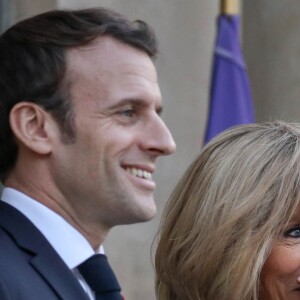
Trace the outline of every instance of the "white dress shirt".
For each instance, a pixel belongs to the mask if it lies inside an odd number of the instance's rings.
[[[64,219],[59,215],[41,203],[29,197],[21,192],[11,188],[4,188],[1,198],[3,201],[14,207],[26,216],[40,231],[73,273],[79,281],[83,288],[91,299],[94,300],[95,296],[93,292],[89,286],[78,271],[77,266],[93,255],[95,254],[95,252],[89,243],[82,234],[73,227]],[[102,245],[96,253],[104,253]]]

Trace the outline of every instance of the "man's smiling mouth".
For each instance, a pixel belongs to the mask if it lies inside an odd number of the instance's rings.
[[[127,172],[132,175],[136,177],[141,178],[148,180],[152,180],[152,174],[149,172],[148,171],[137,168],[131,167],[127,167],[125,168],[126,172]]]

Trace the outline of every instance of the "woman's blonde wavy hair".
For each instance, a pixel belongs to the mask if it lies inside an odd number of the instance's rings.
[[[260,277],[261,270],[272,246],[282,232],[285,225],[290,219],[299,203],[300,197],[300,125],[281,122],[244,125],[236,127],[220,135],[211,141],[191,165],[172,193],[164,212],[158,237],[158,245],[155,259],[156,277],[156,292],[158,300],[259,300]]]

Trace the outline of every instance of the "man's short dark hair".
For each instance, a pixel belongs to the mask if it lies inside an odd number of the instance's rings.
[[[26,101],[35,103],[51,113],[59,125],[65,142],[71,142],[75,140],[74,116],[69,95],[68,80],[66,76],[66,50],[86,45],[102,35],[107,35],[141,50],[147,53],[151,58],[155,58],[157,51],[157,42],[153,30],[144,22],[139,20],[131,22],[118,13],[108,9],[99,8],[80,10],[56,10],[44,13],[22,21],[13,26],[1,35],[0,40],[0,164],[0,180],[4,181],[17,160],[18,148],[13,134],[9,124],[9,114],[13,106],[19,102]]]

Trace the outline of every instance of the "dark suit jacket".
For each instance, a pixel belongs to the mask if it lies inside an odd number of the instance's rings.
[[[55,300],[59,299],[68,300],[88,300],[87,296],[74,275],[68,268],[52,247],[36,227],[22,214],[17,210],[9,205],[0,201],[0,300]]]

